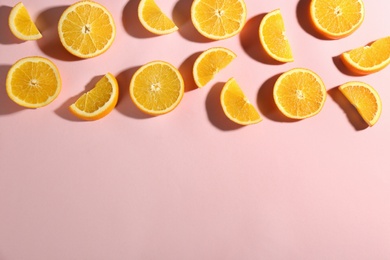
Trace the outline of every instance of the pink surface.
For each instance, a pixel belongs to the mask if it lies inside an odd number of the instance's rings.
[[[343,52],[388,35],[390,1],[365,1],[366,13],[364,24],[352,35],[340,40],[325,40],[318,37],[308,23],[307,10],[308,0],[247,1],[248,21],[241,35],[222,41],[208,41],[198,35],[190,21],[189,11],[192,0],[156,1],[180,28],[178,32],[164,36],[152,36],[141,27],[136,14],[138,0],[100,0],[114,15],[118,34],[113,45],[104,55],[88,60],[79,60],[67,53],[60,45],[56,29],[59,16],[74,1],[24,0],[25,5],[43,33],[43,38],[35,42],[19,42],[10,34],[7,24],[9,11],[19,0],[1,0],[0,8],[0,260],[125,259],[247,260],[260,259],[390,259],[390,168],[389,151],[390,107],[389,68],[372,75],[358,77],[348,74],[336,57]],[[181,104],[171,113],[156,117],[144,116],[131,102],[128,91],[131,76],[138,67],[152,60],[164,60],[178,67],[183,74],[187,90]],[[21,108],[10,100],[5,91],[5,78],[10,66],[21,57],[39,55],[50,58],[58,67],[63,79],[63,89],[58,98],[47,107],[35,110]],[[294,67],[307,67],[321,76],[330,93],[322,111],[315,117],[291,123],[278,113],[272,101],[272,86],[279,74]],[[117,108],[107,117],[95,122],[80,121],[69,113],[68,106],[107,71],[117,76],[121,92]],[[260,50],[256,28],[264,14],[277,8],[281,9],[295,58],[294,63],[278,64],[270,62]],[[235,77],[249,98],[258,108],[264,119],[260,124],[238,128],[225,117],[219,104],[221,85],[231,77]],[[377,89],[383,101],[382,116],[374,127],[368,128],[334,88],[350,80],[364,81]],[[212,46],[223,46],[232,50],[239,56],[204,89],[195,89],[191,75],[192,62],[200,52]]]

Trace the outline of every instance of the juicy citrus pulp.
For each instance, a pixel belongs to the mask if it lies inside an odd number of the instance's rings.
[[[310,15],[315,28],[324,36],[331,39],[338,39],[349,35],[359,28],[364,19],[364,6],[362,0],[312,0],[310,6]]]
[[[38,108],[49,104],[59,95],[61,88],[61,78],[58,70],[54,63],[47,59],[42,57],[26,57],[16,62],[10,69],[7,75],[6,82],[6,91],[11,100],[22,106],[30,108]]]
[[[11,11],[9,17],[9,21],[8,21],[10,29],[14,36],[22,40],[36,40],[42,38],[42,36],[40,32],[31,18],[26,8],[22,2],[20,2],[14,6]]]
[[[324,84],[320,77],[315,73],[307,69],[301,68],[295,68],[284,73],[278,78],[274,86],[273,94],[275,102],[279,110],[287,117],[295,119],[304,119],[318,114],[322,108],[326,99],[326,89]]]
[[[227,82],[222,89],[220,99],[223,110],[226,116],[231,120],[236,123],[241,125],[245,125],[254,124],[260,122],[262,119],[259,113],[253,105],[249,101],[235,79],[231,77]]]
[[[138,16],[142,25],[149,31],[156,34],[167,34],[178,30],[178,28],[172,20],[166,16],[155,2],[154,0],[141,0],[138,7]]]
[[[111,73],[107,73],[96,83],[95,87],[78,98],[76,102],[72,104],[69,108],[72,113],[78,117],[85,120],[96,120],[102,118],[107,115],[113,110],[117,103],[119,94],[119,90],[117,81],[115,77]]]
[[[382,108],[381,100],[376,90],[371,86],[367,84],[362,82],[353,81],[344,84],[339,87],[339,89],[349,101],[353,105],[364,120],[369,126],[373,126],[378,120],[381,114]]]
[[[103,53],[111,46],[114,40],[116,32],[114,21],[109,11],[101,5],[92,1],[80,1],[68,7],[63,13],[60,18],[58,26],[59,37],[64,48],[74,55],[81,58],[89,58],[94,57]]]
[[[213,47],[201,53],[194,63],[193,70],[193,75],[195,82],[198,87],[202,87],[206,85],[210,81],[211,81],[218,72],[232,62],[232,60],[236,58],[236,54],[230,50],[226,48],[220,47]]]
[[[180,102],[184,94],[184,81],[179,71],[172,65],[163,61],[154,61],[144,65],[137,70],[133,76],[130,83],[130,97],[138,108],[145,113],[153,115],[158,115],[167,113],[173,110]]]
[[[242,29],[245,23],[247,14],[245,2],[242,0],[194,0],[191,9],[191,19],[194,26],[200,34],[210,39],[217,40],[229,38],[239,33]]]
[[[291,62],[294,60],[290,44],[286,36],[285,28],[283,19],[280,11],[281,10],[277,9],[265,15],[260,24],[259,33],[260,41],[266,53],[276,60],[282,62]]]

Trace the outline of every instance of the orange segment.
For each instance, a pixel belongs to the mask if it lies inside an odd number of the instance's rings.
[[[291,62],[294,60],[290,44],[286,36],[285,28],[283,19],[280,11],[281,10],[277,9],[265,15],[260,24],[259,33],[260,41],[265,51],[269,55],[274,59],[281,62]]]
[[[173,110],[180,102],[184,94],[184,82],[179,70],[167,62],[161,61],[154,61],[144,65],[136,71],[130,82],[130,97],[138,108],[145,113],[152,115],[158,115],[167,113]]]
[[[246,125],[258,123],[263,120],[262,119],[259,113],[256,109],[250,102],[234,78],[231,78],[224,86],[221,92],[220,100],[224,112],[227,117],[234,122],[241,125]]]
[[[31,18],[26,8],[22,2],[20,2],[14,6],[11,11],[9,17],[9,25],[10,29],[14,36],[22,40],[36,40],[42,38],[42,36],[40,32]]]
[[[245,23],[247,14],[245,2],[242,0],[194,0],[191,9],[191,19],[194,26],[202,35],[210,39],[217,40],[229,38],[239,33],[242,29]]]
[[[360,74],[368,74],[376,72],[381,70],[387,66],[390,62],[390,36],[388,37],[382,38],[375,41],[369,45],[357,48],[350,51],[346,52],[341,55],[341,59],[348,69],[355,73]]]
[[[116,79],[111,73],[107,73],[98,81],[93,89],[85,93],[74,103],[69,107],[70,111],[76,116],[82,119],[87,120],[95,120],[100,119],[106,116],[113,110],[116,105],[118,100],[119,92],[118,84]]]
[[[218,72],[224,68],[229,64],[236,58],[236,54],[230,50],[226,48],[218,47],[214,47],[205,51],[201,54],[199,56],[196,60],[194,64],[193,70],[193,74],[195,82],[198,87],[202,87],[206,85],[210,81],[211,81]]]
[[[61,78],[58,70],[54,63],[47,59],[42,57],[26,57],[16,62],[10,69],[7,75],[6,82],[6,91],[11,100],[12,100],[19,105],[30,108],[39,108],[47,105],[57,98],[61,90]]]
[[[337,39],[348,36],[360,27],[364,19],[364,6],[362,0],[312,0],[310,6],[310,16],[315,28],[324,36],[331,39]]]
[[[138,7],[138,16],[141,23],[147,30],[153,33],[161,35],[171,33],[178,30],[178,28],[171,19],[166,16],[155,2],[154,0],[141,0]]]
[[[64,48],[74,55],[81,58],[89,58],[97,56],[105,52],[112,44],[114,40],[116,32],[114,21],[112,16],[108,10],[104,6],[92,1],[80,1],[67,8],[63,13],[60,18],[58,26],[59,37]]]
[[[349,101],[357,110],[364,120],[369,126],[373,126],[378,120],[381,114],[382,108],[382,104],[379,95],[375,89],[366,83],[354,81],[350,82],[344,84],[339,87],[339,89]]]
[[[282,74],[277,80],[274,86],[273,94],[275,102],[280,111],[287,117],[295,119],[302,119],[314,116],[320,112],[325,102],[327,93],[325,86],[321,78],[315,73],[307,69],[300,68],[296,68]]]

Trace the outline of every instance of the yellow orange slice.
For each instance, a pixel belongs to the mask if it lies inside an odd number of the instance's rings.
[[[163,35],[164,34],[168,34],[178,30],[178,28],[175,24],[167,15],[163,13],[159,6],[156,4],[154,0],[141,0],[138,7],[138,16],[141,23],[147,30],[155,34]]]
[[[20,2],[14,6],[11,10],[9,17],[9,27],[14,36],[22,40],[36,40],[42,38],[42,35],[36,26],[32,19],[23,3]]]

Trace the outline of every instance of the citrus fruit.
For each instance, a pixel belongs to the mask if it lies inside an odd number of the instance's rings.
[[[158,115],[167,113],[173,110],[180,102],[184,94],[184,82],[179,70],[167,62],[161,61],[153,61],[144,65],[137,70],[133,76],[130,83],[130,97],[138,108],[145,113],[152,115]]]
[[[230,78],[226,83],[223,88],[221,92],[220,99],[223,110],[226,116],[232,121],[238,124],[243,125],[248,125],[257,123],[261,121],[262,119],[259,113],[256,109],[250,102],[234,78]]]
[[[58,70],[55,64],[46,58],[36,56],[32,57],[27,57],[18,61],[13,65],[11,67],[7,75],[6,82],[6,91],[11,100],[22,106],[30,108],[37,108],[45,106],[52,102],[59,94],[61,90],[61,78]]]
[[[138,6],[138,16],[141,23],[147,30],[153,33],[161,35],[171,33],[178,30],[178,28],[172,20],[165,15],[159,7],[154,0],[141,0]]]
[[[304,119],[318,114],[324,105],[327,95],[325,86],[321,78],[317,74],[310,70],[302,68],[294,68],[282,74],[275,83],[273,91],[274,100],[279,110],[286,116],[293,119]]]
[[[10,29],[14,36],[22,40],[36,40],[42,38],[42,36],[40,32],[31,18],[26,8],[22,2],[17,3],[11,10],[9,17],[9,25]]]
[[[194,26],[200,34],[210,39],[217,40],[229,38],[239,33],[242,29],[245,23],[247,14],[246,6],[244,0],[194,0],[191,7],[191,19]]]
[[[294,60],[290,44],[286,36],[285,28],[283,19],[280,11],[281,10],[277,9],[265,15],[260,24],[259,29],[259,35],[260,41],[264,49],[269,56],[278,61],[283,62],[291,62]]]
[[[378,120],[381,114],[382,109],[382,105],[381,100],[376,90],[371,86],[367,84],[362,82],[352,81],[339,86],[339,89],[349,101],[357,110],[360,115],[369,126],[373,126]]]
[[[202,87],[206,85],[209,81],[213,79],[216,74],[222,69],[232,62],[232,60],[236,58],[236,54],[230,50],[226,48],[220,47],[213,47],[201,53],[195,61],[193,68],[193,75],[195,82],[198,87]]]
[[[104,6],[92,1],[80,1],[68,7],[62,14],[59,21],[58,26],[59,37],[64,48],[74,55],[81,58],[89,58],[97,56],[105,52],[112,44],[115,38],[116,30],[113,18],[109,11]]]
[[[310,15],[314,26],[320,34],[331,39],[338,39],[349,35],[359,28],[363,21],[365,12],[363,2],[362,0],[312,0],[310,4]]]
[[[72,104],[69,108],[72,113],[76,116],[82,119],[87,120],[95,120],[100,119],[109,114],[113,110],[117,103],[119,94],[119,89],[117,81],[115,77],[111,73],[107,73],[96,83],[95,87],[78,98],[76,102]]]
[[[345,52],[341,55],[341,59],[348,69],[353,72],[359,74],[368,74],[376,72],[381,70],[387,66],[390,62],[390,37],[386,37],[377,40],[370,44],[370,45],[359,47],[350,51]]]

